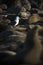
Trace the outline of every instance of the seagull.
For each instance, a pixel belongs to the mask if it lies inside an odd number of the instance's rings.
[[[12,21],[8,24],[12,26],[12,29],[15,25],[16,27],[19,23],[20,17],[18,16],[16,16],[15,20]]]
[[[19,23],[20,17],[18,16],[16,16],[16,19],[14,21],[16,22],[14,26],[17,26]]]

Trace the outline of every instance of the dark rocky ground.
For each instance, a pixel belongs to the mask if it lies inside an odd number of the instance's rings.
[[[25,1],[21,0],[0,0],[0,65],[4,64],[8,64],[9,65],[9,64],[18,65],[43,65],[43,0],[23,0]],[[20,21],[18,25],[16,27],[15,25],[15,21],[14,21],[17,15],[18,16],[20,17]]]

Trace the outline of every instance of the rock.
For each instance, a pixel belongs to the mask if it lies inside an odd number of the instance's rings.
[[[39,9],[43,10],[43,0],[39,5]]]
[[[0,8],[4,9],[7,9],[7,5],[5,4],[1,4],[0,7]]]
[[[11,23],[11,20],[9,19],[5,19],[3,22],[7,25]]]
[[[32,23],[35,23],[41,20],[40,16],[38,14],[34,14],[30,17],[29,21],[30,25]]]
[[[22,7],[20,13],[21,18],[24,19],[28,19],[31,14],[29,13],[31,12],[26,11],[26,8]]]
[[[0,7],[0,13],[4,12],[3,11]]]
[[[4,51],[0,51],[0,53],[3,53],[4,55],[4,53],[12,56],[16,55],[16,52],[5,50]]]
[[[3,19],[2,15],[0,15],[0,23],[2,23]]]
[[[28,10],[31,10],[31,5],[29,1],[27,0],[23,0],[25,1],[22,0],[22,5]]]
[[[16,0],[14,2],[15,7],[18,7],[16,6],[21,7],[22,6],[21,3],[21,1],[19,0],[16,1]]]

